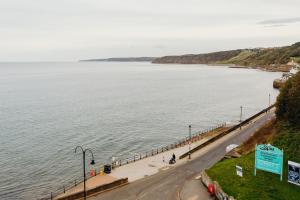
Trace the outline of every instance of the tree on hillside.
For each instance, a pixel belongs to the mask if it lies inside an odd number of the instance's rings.
[[[280,94],[277,99],[277,103],[276,108],[277,106],[276,112],[277,118],[280,120],[287,120],[290,124],[295,126],[300,127],[300,72],[297,73],[297,74],[288,80],[283,88],[281,89]]]

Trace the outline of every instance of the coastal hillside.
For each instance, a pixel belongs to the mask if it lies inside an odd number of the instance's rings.
[[[299,200],[299,186],[294,185],[287,182],[287,162],[292,161],[300,163],[300,87],[300,71],[294,77],[290,78],[282,89],[276,103],[276,115],[277,119],[268,123],[254,134],[252,138],[251,138],[240,147],[237,151],[243,155],[239,158],[224,159],[207,171],[210,177],[219,182],[225,192],[239,200],[281,200],[286,199],[295,200]],[[253,175],[254,169],[255,152],[254,151],[256,144],[266,144],[269,143],[279,148],[284,150],[283,181],[281,181],[278,175],[269,173],[264,171],[258,171],[257,177]],[[243,178],[237,177],[235,169],[236,165],[243,166]]]
[[[211,53],[201,54],[195,54],[176,56],[166,56],[154,59],[152,63],[168,64],[166,63],[189,64],[230,64],[242,67],[261,68],[272,71],[289,71],[293,65],[295,65],[300,62],[300,41],[290,46],[267,48],[241,49],[237,50],[223,51]]]
[[[82,60],[79,61],[83,62],[94,62],[92,61],[97,62],[150,62],[154,60],[156,58],[154,57],[116,57],[114,58],[97,59],[92,59]]]
[[[154,59],[152,63],[158,63],[163,64],[168,63],[187,64],[208,64],[225,61],[230,59],[239,55],[244,51],[242,50],[231,50],[227,51],[223,51],[210,53],[204,54],[192,54],[177,56],[166,56],[159,58]]]

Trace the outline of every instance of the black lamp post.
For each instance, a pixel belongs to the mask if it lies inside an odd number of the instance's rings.
[[[93,165],[95,164],[94,159],[93,153],[90,149],[86,148],[88,149],[84,149],[80,146],[77,146],[75,149],[75,153],[76,153],[78,148],[81,149],[83,156],[83,165],[84,181],[84,200],[86,200],[86,179],[85,164],[85,156],[86,152],[90,151],[89,152],[91,153],[92,157],[91,163],[89,164]]]
[[[189,125],[189,155],[188,153],[189,157],[187,158],[191,159],[191,125]]]

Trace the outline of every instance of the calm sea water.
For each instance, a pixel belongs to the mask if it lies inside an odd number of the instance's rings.
[[[232,69],[223,67],[200,65],[162,65],[146,63],[80,63],[0,63],[0,199],[8,200],[23,199],[34,199],[42,197],[80,176],[82,172],[81,154],[74,154],[74,146],[79,145],[91,148],[94,153],[97,166],[106,162],[113,156],[125,157],[173,142],[184,137],[188,134],[188,124],[192,124],[193,131],[203,130],[223,122],[235,122],[239,119],[240,105],[244,105],[244,117],[249,116],[269,105],[269,92],[273,103],[279,91],[272,89],[272,80],[279,77],[281,73],[273,73],[244,69]]]

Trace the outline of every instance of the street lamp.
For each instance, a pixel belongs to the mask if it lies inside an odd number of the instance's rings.
[[[240,114],[240,120],[238,121],[242,122],[243,108],[243,106],[240,106],[240,111],[241,109]]]
[[[75,149],[75,154],[77,151],[77,149],[81,149],[83,156],[83,166],[84,182],[84,200],[86,200],[86,179],[85,164],[85,158],[86,152],[90,152],[91,156],[92,154],[92,159],[90,164],[93,165],[95,164],[93,153],[90,149],[86,148],[88,149],[83,149],[82,146],[77,146]]]
[[[189,125],[189,159],[191,159],[191,125]]]

